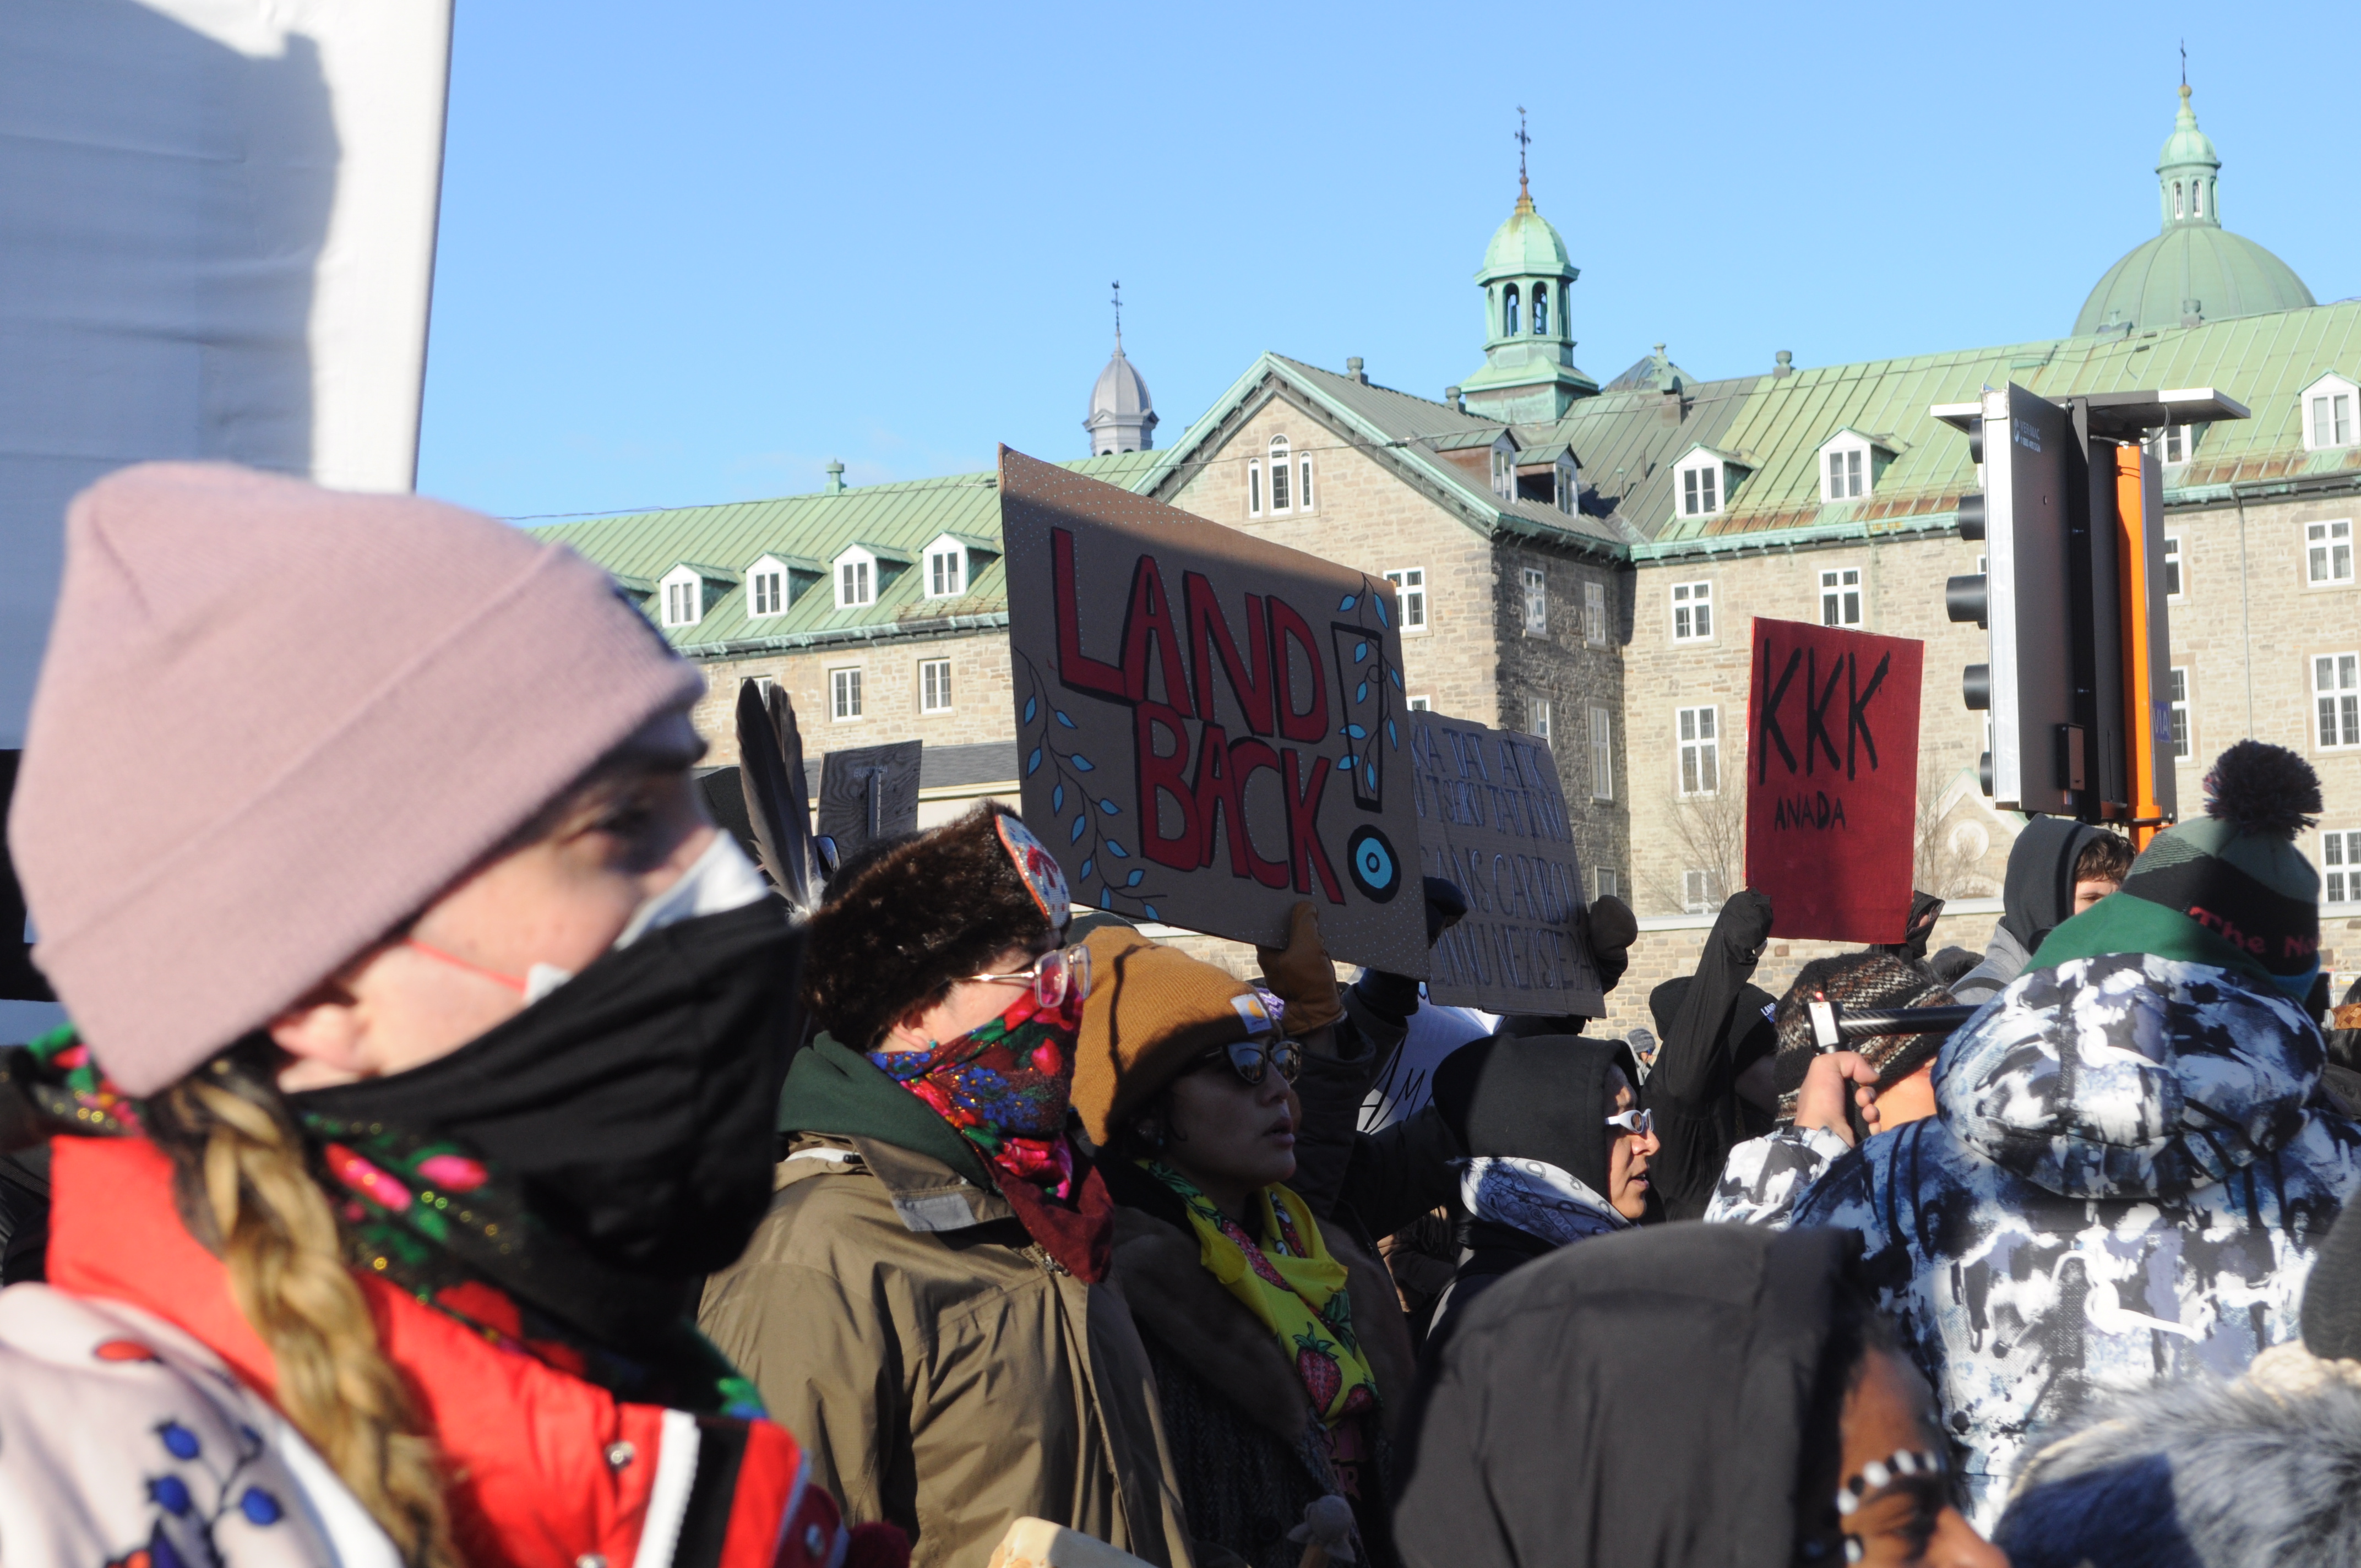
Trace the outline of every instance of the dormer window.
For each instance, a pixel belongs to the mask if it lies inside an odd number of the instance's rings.
[[[751,615],[759,618],[778,615],[785,607],[786,575],[784,568],[773,564],[766,564],[750,576]]]
[[[1878,479],[1894,456],[1892,449],[1874,439],[1847,428],[1829,437],[1819,448],[1818,475],[1820,499],[1824,504],[1852,500],[1873,495]]]
[[[2304,445],[2310,450],[2326,450],[2356,444],[2356,415],[2361,415],[2361,389],[2342,375],[2330,374],[2319,378],[2302,392],[2300,402]]]
[[[675,565],[658,581],[658,594],[662,623],[668,628],[698,625],[708,604],[708,594],[736,580],[735,575],[684,563]]]
[[[835,607],[840,609],[864,608],[874,604],[876,598],[876,558],[868,551],[856,546],[841,554],[834,563],[833,572],[836,587]]]
[[[1716,513],[1720,509],[1717,495],[1717,482],[1719,476],[1719,465],[1704,465],[1685,471],[1683,477],[1683,510],[1685,515],[1701,515]]]
[[[1515,447],[1505,434],[1491,448],[1490,486],[1495,495],[1504,499],[1516,499]]]
[[[1571,515],[1577,510],[1579,485],[1578,468],[1570,454],[1561,454],[1555,464],[1554,484],[1556,503],[1561,513]]]
[[[2192,449],[2196,432],[2194,426],[2176,424],[2164,427],[2149,442],[2149,451],[2165,466],[2178,466],[2187,462]]]
[[[931,598],[957,598],[966,592],[967,572],[966,553],[964,547],[956,542],[939,541],[928,550],[926,560],[926,597]]]

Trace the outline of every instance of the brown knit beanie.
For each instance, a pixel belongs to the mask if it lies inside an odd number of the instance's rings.
[[[1157,945],[1133,929],[1104,928],[1093,932],[1084,944],[1092,956],[1093,980],[1077,1048],[1071,1098],[1093,1143],[1104,1146],[1127,1116],[1143,1106],[1198,1057],[1216,1046],[1250,1037],[1249,1016],[1268,1019],[1256,988],[1174,948]]]
[[[8,825],[9,843],[38,935],[36,959],[106,1071],[130,1094],[153,1094],[267,1021],[425,904],[653,717],[689,705],[706,687],[597,569],[568,551],[464,510],[409,496],[357,496],[225,465],[149,464],[118,472],[76,498],[67,515],[63,576]]]
[[[1863,952],[1817,959],[1806,964],[1775,1008],[1774,1020],[1779,1047],[1773,1069],[1782,1120],[1793,1120],[1803,1079],[1817,1054],[1807,1007],[1816,991],[1845,1009],[1891,1009],[1950,1005],[1956,999],[1928,970],[1894,954]],[[1906,1036],[1870,1036],[1848,1044],[1878,1071],[1877,1088],[1886,1089],[1936,1057],[1948,1036],[1948,1032]]]

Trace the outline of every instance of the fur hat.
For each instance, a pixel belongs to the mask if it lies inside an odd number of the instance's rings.
[[[1773,1071],[1782,1120],[1793,1120],[1802,1082],[1817,1052],[1808,1014],[1808,1004],[1816,991],[1843,1007],[1865,1010],[1950,1005],[1955,999],[1927,968],[1894,955],[1872,951],[1816,959],[1805,965],[1777,1004],[1774,1016],[1779,1049]],[[1878,1070],[1877,1088],[1888,1088],[1935,1058],[1948,1037],[1948,1032],[1916,1036],[1866,1036],[1851,1047]]]
[[[1006,817],[1022,834],[1021,820],[999,804],[987,803],[959,820],[902,840],[854,870],[810,920],[803,983],[807,1005],[823,1028],[847,1047],[867,1052],[903,1013],[938,1002],[956,981],[981,971],[1008,947],[1035,948],[1054,933],[1049,915],[1022,872],[1000,821]]]
[[[1083,943],[1091,956],[1093,978],[1077,1046],[1071,1100],[1094,1144],[1109,1144],[1126,1117],[1146,1104],[1196,1058],[1213,1047],[1250,1037],[1257,1024],[1268,1029],[1274,1022],[1257,988],[1173,947],[1159,946],[1126,927],[1102,927]]]

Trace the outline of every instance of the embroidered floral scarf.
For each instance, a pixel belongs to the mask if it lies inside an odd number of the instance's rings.
[[[469,1326],[491,1342],[592,1383],[628,1401],[662,1404],[700,1414],[756,1420],[765,1413],[756,1388],[693,1325],[679,1290],[665,1283],[628,1277],[598,1263],[549,1230],[499,1172],[456,1144],[378,1124],[352,1125],[307,1115],[299,1118],[353,1266],[392,1280],[424,1304]],[[58,1131],[98,1136],[141,1136],[140,1106],[104,1078],[71,1025],[0,1054],[0,1071]]]
[[[1324,1428],[1378,1409],[1376,1378],[1355,1334],[1346,1268],[1328,1252],[1314,1217],[1301,1199],[1282,1184],[1266,1186],[1253,1199],[1254,1214],[1263,1234],[1259,1242],[1223,1212],[1183,1174],[1162,1161],[1143,1160],[1142,1168],[1180,1197],[1201,1244],[1201,1264],[1274,1334],[1301,1379]]]
[[[1043,1009],[1029,988],[994,1021],[926,1051],[871,1052],[868,1058],[886,1075],[917,1096],[972,1144],[1005,1177],[1014,1177],[1062,1200],[1074,1196],[1075,1156],[1064,1134],[1082,1003],[1071,990],[1059,1008]]]

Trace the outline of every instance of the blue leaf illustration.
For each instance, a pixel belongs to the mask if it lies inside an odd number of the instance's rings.
[[[1108,838],[1104,842],[1104,849],[1118,859],[1129,859],[1129,853],[1119,841]]]
[[[1143,881],[1146,873],[1143,869],[1134,869],[1128,874],[1126,880],[1126,886],[1136,886]]]
[[[1381,626],[1389,626],[1389,618],[1382,597],[1376,597],[1372,601],[1380,622]]]
[[[1349,772],[1355,764],[1356,759],[1349,753],[1339,759],[1336,765],[1337,770]]]
[[[1354,608],[1356,602],[1356,596],[1347,595],[1342,598],[1339,608],[1340,611],[1349,611]]]
[[[1366,776],[1368,788],[1373,791],[1377,788],[1377,783],[1374,767],[1372,764],[1366,771]]]
[[[1078,841],[1085,830],[1087,823],[1087,817],[1079,815],[1073,822],[1070,843]]]
[[[1350,724],[1345,727],[1345,732],[1349,738],[1359,740],[1367,738],[1367,731],[1362,726],[1356,724]]]
[[[1399,671],[1389,671],[1389,675],[1393,683],[1398,689],[1403,685]]]
[[[1042,750],[1037,747],[1032,751],[1027,761],[1027,771],[1028,775],[1037,771],[1041,762],[1043,754]]]
[[[1367,701],[1368,684],[1365,679],[1357,685],[1354,700],[1356,704]]]
[[[1029,724],[1034,718],[1038,710],[1038,697],[1028,696],[1023,711],[1021,723]]]
[[[1070,753],[1067,760],[1081,771],[1087,772],[1094,771],[1094,765],[1082,753]]]
[[[1399,750],[1399,740],[1394,721],[1389,718],[1386,723],[1386,728],[1389,744],[1395,749]]]
[[[1091,877],[1094,864],[1094,858],[1086,858],[1081,867],[1078,880],[1086,881]]]
[[[1103,797],[1098,801],[1098,805],[1104,812],[1109,815],[1121,815],[1121,808],[1110,799]]]
[[[1143,903],[1142,908],[1147,916],[1152,920],[1161,919],[1154,905]]]
[[[1365,641],[1356,644],[1354,653],[1354,661],[1356,664],[1365,661],[1368,652],[1368,644]]]
[[[1060,784],[1053,790],[1051,802],[1053,813],[1061,813],[1062,809],[1063,784]]]
[[[1055,718],[1064,727],[1070,729],[1077,729],[1073,720],[1062,710],[1053,710]]]

